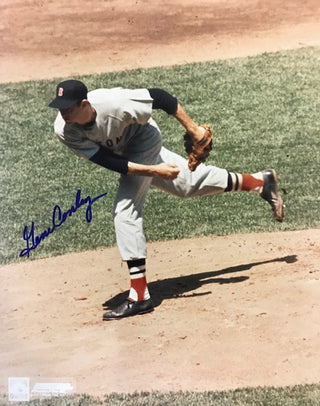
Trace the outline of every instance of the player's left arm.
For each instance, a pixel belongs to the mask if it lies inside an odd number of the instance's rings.
[[[205,132],[204,128],[198,125],[187,113],[184,109],[179,103],[176,97],[175,97],[163,89],[155,88],[148,89],[153,101],[152,109],[160,109],[164,111],[168,114],[173,116],[185,127],[186,131],[190,134],[195,144],[202,140]]]

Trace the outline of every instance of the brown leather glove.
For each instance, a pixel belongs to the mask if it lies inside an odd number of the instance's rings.
[[[212,128],[208,125],[205,124],[200,126],[206,130],[204,135],[202,139],[197,143],[193,143],[192,138],[188,132],[185,133],[184,138],[184,144],[186,152],[189,158],[188,162],[188,166],[191,171],[195,170],[199,164],[205,162],[209,155],[212,148],[212,141],[213,135]]]

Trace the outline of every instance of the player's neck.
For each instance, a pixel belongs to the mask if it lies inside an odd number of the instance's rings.
[[[87,110],[85,111],[84,118],[84,123],[82,123],[80,124],[84,126],[89,125],[95,122],[97,114],[96,111],[93,106],[90,105],[92,104],[89,104]]]
[[[84,124],[82,124],[82,127],[86,129],[90,129],[95,123],[97,114],[95,109],[91,106],[90,120],[88,121]]]

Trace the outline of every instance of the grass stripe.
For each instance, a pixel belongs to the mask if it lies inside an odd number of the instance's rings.
[[[161,87],[173,93],[194,119],[200,123],[211,123],[214,127],[214,149],[208,163],[234,171],[253,172],[275,166],[288,193],[285,197],[286,206],[286,221],[282,224],[274,223],[267,203],[252,194],[230,194],[186,200],[180,200],[156,190],[150,190],[145,207],[145,232],[150,241],[215,234],[220,235],[234,233],[319,228],[320,153],[319,121],[320,99],[320,47],[309,47],[297,50],[215,62],[190,64],[165,68],[146,69],[78,77],[86,82],[89,88],[122,86],[127,87]],[[107,197],[94,204],[92,223],[85,222],[85,209],[80,209],[32,252],[31,259],[114,245],[115,239],[111,212],[117,184],[117,175],[76,157],[54,137],[52,129],[55,112],[47,106],[53,95],[57,80],[0,85],[0,96],[2,127],[0,144],[1,164],[1,185],[0,206],[2,217],[0,224],[1,240],[1,263],[20,261],[19,252],[26,246],[22,236],[24,227],[34,221],[37,235],[49,227],[53,208],[58,203],[64,212],[73,204],[77,190],[81,189],[83,195],[94,197],[107,192]],[[183,155],[183,129],[177,121],[162,112],[154,112],[163,134],[164,145]]]
[[[311,385],[300,385],[284,387],[268,387],[246,388],[227,391],[188,392],[137,392],[133,394],[120,394],[114,393],[104,396],[103,398],[86,395],[78,395],[67,397],[59,397],[48,399],[35,399],[28,402],[15,402],[14,404],[18,406],[125,406],[210,406],[316,406],[320,406],[320,384],[315,384]],[[9,406],[13,403],[7,401],[4,395],[0,401],[0,406]]]

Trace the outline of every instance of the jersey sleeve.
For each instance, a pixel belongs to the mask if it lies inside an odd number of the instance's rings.
[[[153,100],[150,95],[149,91],[146,89],[123,89],[123,94],[124,96],[122,109],[124,113],[123,119],[129,123],[129,124],[134,123],[145,125],[151,117]]]
[[[68,128],[64,123],[63,119],[59,117],[58,113],[54,126],[54,131],[59,140],[65,145],[69,147],[77,156],[89,159],[96,154],[99,149],[99,145],[83,136],[81,130],[77,131],[77,129],[73,128]]]
[[[166,91],[162,89],[158,88],[150,88],[148,90],[153,100],[153,109],[160,109],[164,111],[169,115],[172,115],[176,113],[178,105],[178,99]]]
[[[107,148],[100,146],[98,152],[91,157],[89,160],[103,167],[116,172],[126,175],[128,171],[128,159],[122,156],[116,154],[112,151]]]

